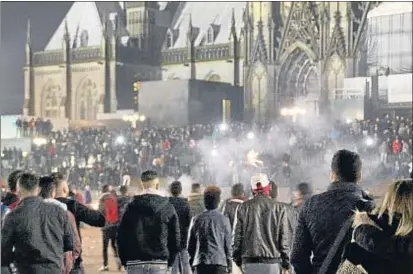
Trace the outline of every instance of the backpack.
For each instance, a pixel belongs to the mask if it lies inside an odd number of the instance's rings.
[[[107,223],[110,224],[114,224],[118,222],[119,222],[119,211],[117,199],[114,195],[110,194],[105,200],[105,218]]]

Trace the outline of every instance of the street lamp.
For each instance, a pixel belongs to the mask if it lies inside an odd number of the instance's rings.
[[[294,107],[290,108],[282,108],[280,112],[281,116],[291,116],[293,120],[293,122],[296,122],[296,119],[298,115],[304,115],[306,114],[306,110],[298,107]]]
[[[133,113],[135,114],[128,115],[124,115],[122,118],[122,120],[126,122],[130,122],[132,127],[132,128],[136,128],[136,122],[143,122],[147,119],[146,118],[144,115],[137,113]]]

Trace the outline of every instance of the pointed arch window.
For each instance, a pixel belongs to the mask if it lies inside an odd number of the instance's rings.
[[[81,33],[80,38],[80,46],[83,47],[87,47],[88,45],[89,37],[88,32],[87,30],[83,30]]]
[[[208,29],[207,34],[207,44],[212,44],[214,41],[214,30],[212,26],[211,25]]]
[[[173,34],[171,30],[170,29],[167,31],[166,38],[166,48],[168,49],[172,47],[173,45]]]

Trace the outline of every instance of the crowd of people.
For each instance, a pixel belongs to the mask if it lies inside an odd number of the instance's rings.
[[[193,183],[191,195],[182,197],[182,183],[176,180],[168,186],[170,195],[163,195],[160,183],[160,175],[154,170],[143,171],[140,177],[142,189],[138,195],[129,195],[127,186],[122,186],[119,195],[112,185],[103,185],[98,209],[93,209],[83,204],[75,194],[70,192],[68,176],[59,172],[39,177],[31,172],[18,170],[11,173],[8,179],[9,192],[2,200],[2,207],[1,273],[40,274],[83,273],[80,222],[102,228],[103,240],[103,265],[100,271],[109,271],[107,247],[110,243],[115,255],[118,270],[125,268],[128,274],[194,273],[205,274],[237,273],[252,274],[310,274],[406,274],[413,273],[413,182],[411,178],[398,179],[389,185],[382,201],[375,200],[364,191],[361,174],[362,160],[357,153],[343,149],[334,154],[331,161],[330,185],[325,192],[314,195],[311,183],[299,183],[295,189],[293,203],[287,204],[278,201],[277,183],[263,173],[258,173],[249,178],[250,197],[244,184],[233,184],[231,191],[231,198],[225,199],[218,185]]]
[[[105,184],[121,185],[125,176],[136,178],[141,172],[150,168],[157,171],[163,177],[170,176],[178,179],[182,174],[189,174],[198,181],[208,180],[236,182],[250,177],[253,172],[243,172],[248,169],[247,154],[249,149],[257,151],[259,157],[265,157],[263,171],[276,176],[280,182],[290,175],[278,169],[281,155],[288,152],[291,160],[289,164],[296,174],[305,173],[309,167],[327,165],[333,151],[342,146],[355,151],[373,163],[377,162],[378,174],[383,174],[384,179],[398,177],[405,177],[411,160],[412,136],[412,122],[409,118],[384,116],[375,120],[338,121],[329,126],[323,125],[319,128],[314,124],[311,129],[305,128],[299,123],[288,123],[272,125],[251,126],[239,123],[232,123],[228,125],[197,125],[178,128],[150,128],[114,130],[102,129],[85,129],[49,132],[41,136],[41,142],[36,138],[33,142],[31,151],[26,152],[16,148],[5,148],[2,152],[2,170],[26,169],[41,174],[45,174],[58,171],[70,174],[72,183],[83,188],[86,184],[98,190]],[[227,163],[235,163],[230,168],[227,164],[223,173],[222,160],[217,167],[210,163],[211,150],[221,159],[226,158]],[[297,178],[286,178],[295,181],[304,180],[311,181],[315,178],[302,178],[297,174]],[[244,146],[243,139],[250,139],[250,143]],[[225,174],[217,178],[217,173]],[[232,145],[232,152],[227,152]]]
[[[45,136],[49,135],[52,131],[53,129],[53,125],[51,121],[49,120],[43,120],[43,119],[39,117],[37,118],[26,119],[24,118],[19,118],[16,120],[17,136],[20,137],[26,137]]]

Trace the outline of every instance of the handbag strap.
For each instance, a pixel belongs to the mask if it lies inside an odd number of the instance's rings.
[[[318,274],[326,274],[333,260],[333,259],[336,255],[339,248],[348,232],[351,227],[353,220],[353,215],[351,215],[346,221],[343,225],[336,238],[320,268]]]

